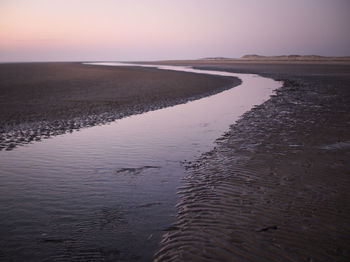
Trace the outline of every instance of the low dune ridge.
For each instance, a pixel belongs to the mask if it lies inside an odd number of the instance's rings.
[[[208,57],[199,59],[196,61],[203,62],[216,62],[221,63],[236,62],[234,63],[240,62],[244,63],[248,62],[253,63],[267,62],[272,63],[313,63],[350,63],[350,56],[331,56],[309,55],[300,55],[294,54],[290,55],[270,56],[266,56],[254,54],[248,54],[238,58],[216,57]]]
[[[258,55],[254,54],[249,54],[241,57],[241,59],[261,60],[309,60],[313,60],[320,61],[318,60],[325,61],[329,60],[342,61],[350,61],[350,56],[344,56],[338,57],[334,56],[330,56],[310,55],[295,55],[297,54],[291,55],[269,56]]]

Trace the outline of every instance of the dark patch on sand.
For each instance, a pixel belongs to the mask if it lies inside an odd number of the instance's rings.
[[[241,80],[233,78],[214,76],[137,67],[116,67],[85,65],[78,63],[32,63],[18,64],[0,64],[0,149],[12,150],[16,145],[29,143],[82,128],[107,123],[133,114],[137,114],[182,103],[220,92],[239,84]]]
[[[68,241],[72,241],[74,239],[66,238],[67,239],[63,238],[43,238],[39,240],[41,241],[40,242],[46,243],[61,244]]]
[[[181,201],[178,205],[178,220],[171,230],[165,233],[159,250],[155,257],[155,261],[350,261],[350,255],[350,167],[349,163],[350,153],[347,147],[350,136],[350,65],[272,65],[268,64],[222,65],[206,65],[200,68],[237,72],[256,73],[284,81],[284,85],[270,100],[248,112],[232,127],[230,131],[217,141],[218,145],[211,153],[205,154],[194,163],[187,163],[188,176],[184,187],[179,190]]]
[[[148,208],[161,205],[163,203],[157,202],[153,203],[150,203],[142,205],[137,206],[137,208]]]
[[[116,174],[123,173],[121,174],[133,175],[137,175],[141,173],[143,171],[149,169],[157,169],[162,168],[159,166],[141,166],[143,167],[131,168],[121,168],[117,170],[116,169]]]
[[[261,229],[257,230],[257,232],[265,232],[271,230],[277,230],[278,228],[278,226],[274,225],[276,226],[271,226],[265,227]]]

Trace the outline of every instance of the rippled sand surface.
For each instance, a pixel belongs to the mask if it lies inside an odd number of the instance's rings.
[[[155,257],[155,261],[350,261],[350,177],[349,152],[350,131],[349,74],[310,75],[302,75],[274,76],[294,81],[285,81],[285,85],[268,101],[247,113],[225,136],[218,140],[217,148],[201,157],[197,162],[188,166],[188,175],[185,186],[179,190],[181,200],[178,206],[178,220],[163,236],[161,247]]]
[[[0,232],[1,259],[7,261],[46,261],[150,261],[156,251],[163,232],[173,223],[176,212],[175,206],[178,201],[175,191],[184,175],[184,169],[181,163],[185,160],[192,161],[202,153],[212,149],[214,140],[227,130],[230,124],[255,105],[267,100],[276,88],[280,87],[280,82],[252,75],[227,74],[215,71],[208,73],[242,77],[242,84],[212,96],[187,103],[124,118],[108,125],[97,126],[23,146],[10,151],[5,150],[0,152],[0,217],[1,221]]]

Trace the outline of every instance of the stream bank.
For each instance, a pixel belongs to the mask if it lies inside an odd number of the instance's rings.
[[[276,91],[276,95],[261,105],[246,113],[237,123],[232,125],[230,131],[217,141],[218,145],[215,149],[203,155],[193,164],[187,166],[187,176],[185,186],[179,191],[178,218],[171,231],[164,235],[161,247],[156,256],[156,261],[270,261],[348,261],[350,257],[350,229],[349,225],[350,215],[349,203],[350,171],[349,161],[350,155],[350,76],[349,65],[257,65],[253,64],[237,65],[218,64],[197,66],[196,68],[236,72],[255,73],[284,81],[284,86]]]

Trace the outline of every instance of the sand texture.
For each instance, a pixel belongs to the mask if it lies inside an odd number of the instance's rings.
[[[246,113],[224,136],[218,139],[215,149],[202,155],[197,161],[186,165],[187,175],[183,188],[179,189],[180,198],[177,222],[165,230],[162,242],[155,256],[155,261],[350,261],[350,164],[350,65],[342,62],[313,63],[252,61],[246,62],[219,61],[215,60],[168,61],[163,64],[193,65],[199,68],[245,73],[254,73],[284,81],[284,85],[270,100]],[[25,143],[41,137],[114,120],[120,117],[178,103],[222,90],[233,83],[238,84],[239,80],[150,69],[93,67],[76,64],[18,64],[0,66],[2,147],[10,148],[23,138]],[[119,94],[128,94],[123,103],[119,98]],[[167,92],[159,92],[165,84]],[[61,88],[68,88],[63,93]]]
[[[219,92],[240,84],[240,80],[232,78],[179,72],[136,67],[114,67],[85,65],[78,63],[25,63],[23,64],[0,64],[0,149],[13,149],[16,145],[33,141],[85,127],[109,122],[122,117],[181,103]]]
[[[257,73],[280,80],[285,80],[284,84],[271,99],[247,113],[221,138],[217,140],[218,145],[214,150],[205,154],[196,162],[187,165],[188,173],[184,187],[179,190],[181,201],[178,205],[178,221],[164,234],[160,249],[156,255],[156,261],[350,261],[350,163],[350,67],[342,65],[307,65],[233,64],[216,64],[199,66],[199,68],[213,69],[237,72]]]

